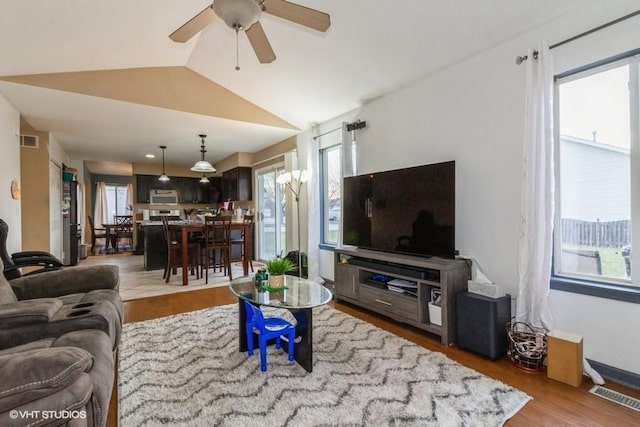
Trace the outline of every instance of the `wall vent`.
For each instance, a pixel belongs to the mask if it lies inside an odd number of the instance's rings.
[[[38,148],[39,146],[39,137],[34,135],[24,135],[24,134],[20,136],[20,146],[23,147],[34,148]]]

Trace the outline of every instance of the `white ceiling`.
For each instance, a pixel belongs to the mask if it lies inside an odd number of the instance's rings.
[[[147,67],[185,66],[303,130],[316,123],[335,117],[424,75],[456,62],[590,3],[595,0],[492,0],[488,2],[473,0],[440,1],[430,0],[300,0],[296,3],[330,13],[332,27],[325,33],[320,33],[267,14],[260,20],[278,59],[270,64],[259,64],[244,34],[239,39],[240,71],[236,71],[235,33],[218,19],[186,44],[173,43],[167,35],[208,5],[211,0],[117,0],[94,2],[83,0],[0,0],[0,76]],[[177,163],[192,164],[199,155],[199,133],[207,133],[207,159],[214,163],[236,152],[254,152],[296,134],[295,130],[272,127],[14,83],[0,82],[0,93],[38,130],[51,132],[73,159],[118,162],[144,162],[147,151],[159,154],[158,145],[167,145],[167,159]]]

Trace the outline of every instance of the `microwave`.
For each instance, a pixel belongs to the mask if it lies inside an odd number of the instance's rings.
[[[155,189],[150,191],[150,204],[179,204],[178,191],[176,190],[163,190]]]

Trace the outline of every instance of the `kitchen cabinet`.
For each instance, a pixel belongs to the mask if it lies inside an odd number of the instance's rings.
[[[180,189],[175,177],[170,177],[170,181],[164,182],[159,181],[157,175],[136,175],[136,203],[150,203],[150,191],[154,189],[170,190],[178,190]]]
[[[252,201],[252,168],[248,167],[236,167],[236,168],[223,172],[223,199],[235,201]]]
[[[179,203],[196,203],[197,198],[197,187],[199,184],[199,179],[195,178],[179,177],[174,180],[178,181],[179,191]]]
[[[223,177],[210,177],[210,184],[200,183],[200,178],[182,177],[170,177],[170,181],[164,183],[159,181],[157,175],[136,175],[136,203],[150,203],[150,192],[152,189],[173,190],[177,190],[179,195],[179,202],[187,204],[213,204],[222,202],[223,182]]]
[[[136,203],[150,203],[150,191],[152,188],[154,178],[157,179],[157,177],[150,175],[136,175]]]
[[[210,183],[201,183],[199,178],[184,178],[177,178],[180,182],[180,202],[183,203],[206,204],[218,203],[220,198],[220,188],[221,178],[209,178]]]

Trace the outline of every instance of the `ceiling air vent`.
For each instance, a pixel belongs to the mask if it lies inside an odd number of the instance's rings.
[[[20,146],[23,147],[34,148],[38,148],[39,146],[39,138],[38,136],[30,135],[21,135],[20,140]]]

